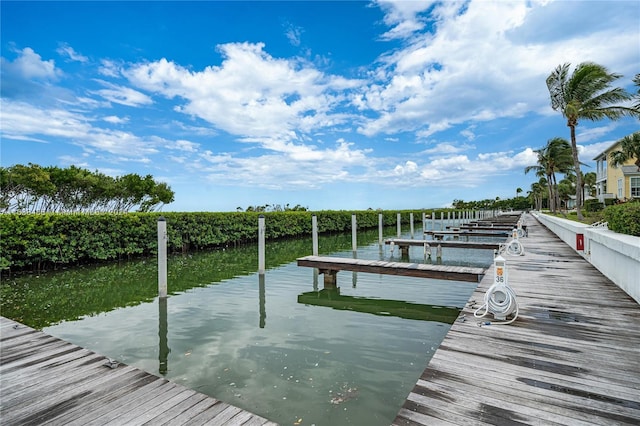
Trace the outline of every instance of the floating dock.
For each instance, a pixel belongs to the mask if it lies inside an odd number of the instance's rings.
[[[110,424],[117,425],[168,424],[272,426],[276,424],[256,415],[185,387],[127,365],[114,362],[103,356],[51,336],[6,318],[0,316],[0,420],[3,425],[97,425]]]
[[[529,236],[521,240],[525,250],[525,256],[506,256],[508,283],[516,292],[520,315],[511,325],[485,325],[494,318],[474,319],[474,312],[483,302],[485,292],[493,283],[493,268],[489,269],[469,302],[453,325],[398,413],[393,425],[510,425],[514,424],[561,425],[640,425],[640,305],[547,229],[527,215]]]

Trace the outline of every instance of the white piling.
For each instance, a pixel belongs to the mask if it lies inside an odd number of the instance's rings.
[[[264,215],[259,215],[258,226],[258,274],[265,274],[265,233],[266,235],[265,228],[265,219]]]
[[[440,212],[440,230],[443,231],[444,229],[444,213],[442,212]]]
[[[318,231],[317,218],[316,214],[312,214],[312,253],[314,256],[318,256]]]
[[[422,226],[423,238],[424,238],[426,230],[427,230],[426,221],[426,214],[423,210],[422,215]]]
[[[401,236],[401,213],[398,213],[397,216],[397,237],[400,238]]]
[[[164,298],[167,297],[167,243],[166,220],[163,216],[159,217],[157,222],[158,244],[158,293],[160,298]]]
[[[412,211],[410,214],[410,234],[412,240],[414,237],[414,215]]]
[[[353,252],[357,252],[357,224],[356,215],[354,212],[352,215],[352,248]]]
[[[383,244],[383,214],[381,213],[380,212],[378,216],[378,220],[379,240],[379,245],[382,246]]]

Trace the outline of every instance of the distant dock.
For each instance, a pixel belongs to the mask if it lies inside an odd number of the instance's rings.
[[[454,240],[431,240],[409,239],[392,238],[385,240],[385,244],[398,246],[403,256],[408,256],[410,246],[423,247],[426,249],[437,248],[438,246],[442,248],[463,248],[468,249],[499,250],[502,243],[488,242],[460,241]]]
[[[484,274],[484,269],[475,267],[452,266],[417,263],[394,262],[358,259],[320,256],[307,256],[296,260],[299,266],[318,268],[319,272],[324,274],[324,282],[325,288],[331,288],[336,286],[336,274],[340,271],[347,271],[404,276],[472,282],[477,283]]]

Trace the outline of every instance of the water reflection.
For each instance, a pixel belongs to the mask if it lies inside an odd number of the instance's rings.
[[[164,297],[158,297],[159,319],[158,333],[159,337],[159,373],[166,376],[168,369],[168,358],[170,351],[168,344],[168,327],[167,310],[168,298]]]
[[[0,310],[4,316],[38,329],[67,320],[71,321],[124,307],[153,301],[157,295],[157,262],[153,259],[141,259],[94,266],[85,266],[37,274],[14,275],[10,277],[2,276],[0,282]],[[191,289],[219,283],[226,280],[255,273],[258,268],[257,245],[248,245],[187,254],[177,254],[168,257],[168,291],[171,296]],[[266,261],[267,270],[286,264],[311,253],[311,237],[267,242]],[[319,248],[322,254],[351,248],[351,234],[319,235]],[[377,240],[377,230],[359,232],[358,239],[365,245]]]
[[[325,289],[318,291],[308,292],[300,294],[297,299],[298,303],[308,305],[329,307],[337,310],[346,310],[383,316],[392,316],[406,319],[426,321],[433,321],[452,324],[459,313],[459,309],[450,307],[424,304],[412,303],[404,301],[374,298],[370,298],[341,295],[339,287],[334,289]]]
[[[259,328],[265,328],[266,324],[266,311],[265,280],[265,274],[258,274],[259,282]]]
[[[341,289],[332,294],[318,290],[318,271],[297,267],[294,259],[309,254],[311,245],[303,240],[298,249],[289,251],[272,244],[274,252],[267,248],[265,274],[257,274],[257,257],[255,247],[177,257],[169,262],[169,271],[173,271],[173,291],[186,280],[185,289],[164,300],[157,298],[157,283],[152,278],[149,293],[153,303],[141,303],[49,327],[46,332],[147,371],[159,373],[168,379],[266,417],[281,424],[291,424],[303,418],[302,424],[330,425],[386,425],[390,424],[461,307],[465,304],[474,288],[467,283],[432,280],[363,273],[345,279]],[[136,289],[146,273],[155,278],[155,273],[139,266],[141,274],[136,277],[106,277],[111,292]],[[338,237],[322,238],[320,250],[332,256],[352,257],[351,240],[347,234],[341,249],[329,252],[327,247],[340,246]],[[375,231],[370,245],[358,247],[358,258],[376,260],[381,257]],[[465,252],[464,263],[484,261],[470,252]],[[93,306],[91,291],[86,289],[87,298],[75,304]],[[269,327],[266,327],[266,285],[269,289]],[[461,261],[448,255],[453,250],[444,252],[444,262]],[[290,260],[282,266],[274,267],[277,258]],[[94,275],[87,279],[101,288],[100,280]],[[409,255],[424,256],[421,247]],[[234,278],[224,278],[242,271],[247,271]],[[492,260],[489,252],[485,264]]]

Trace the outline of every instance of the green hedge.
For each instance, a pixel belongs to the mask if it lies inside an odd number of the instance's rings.
[[[604,218],[608,223],[608,228],[614,232],[636,236],[640,236],[640,201],[633,201],[622,204],[609,206],[603,210]]]
[[[589,199],[584,202],[584,207],[587,212],[595,212],[603,210],[605,206],[603,203],[596,199]]]
[[[173,252],[205,249],[254,241],[257,239],[258,216],[265,215],[266,239],[277,239],[311,234],[312,212],[289,211],[258,213],[249,212],[237,213],[163,213],[92,214],[0,214],[0,269],[12,271],[30,269],[38,270],[65,265],[72,265],[130,258],[155,254],[157,249],[157,220],[161,215],[167,220],[168,251]],[[320,233],[347,231],[351,229],[351,211],[322,211],[316,213]],[[397,224],[397,212],[356,211],[358,227],[362,229],[378,227],[378,214],[382,212],[385,225]],[[402,223],[408,223],[410,211],[401,211]],[[422,211],[414,212],[414,221],[420,222]]]

